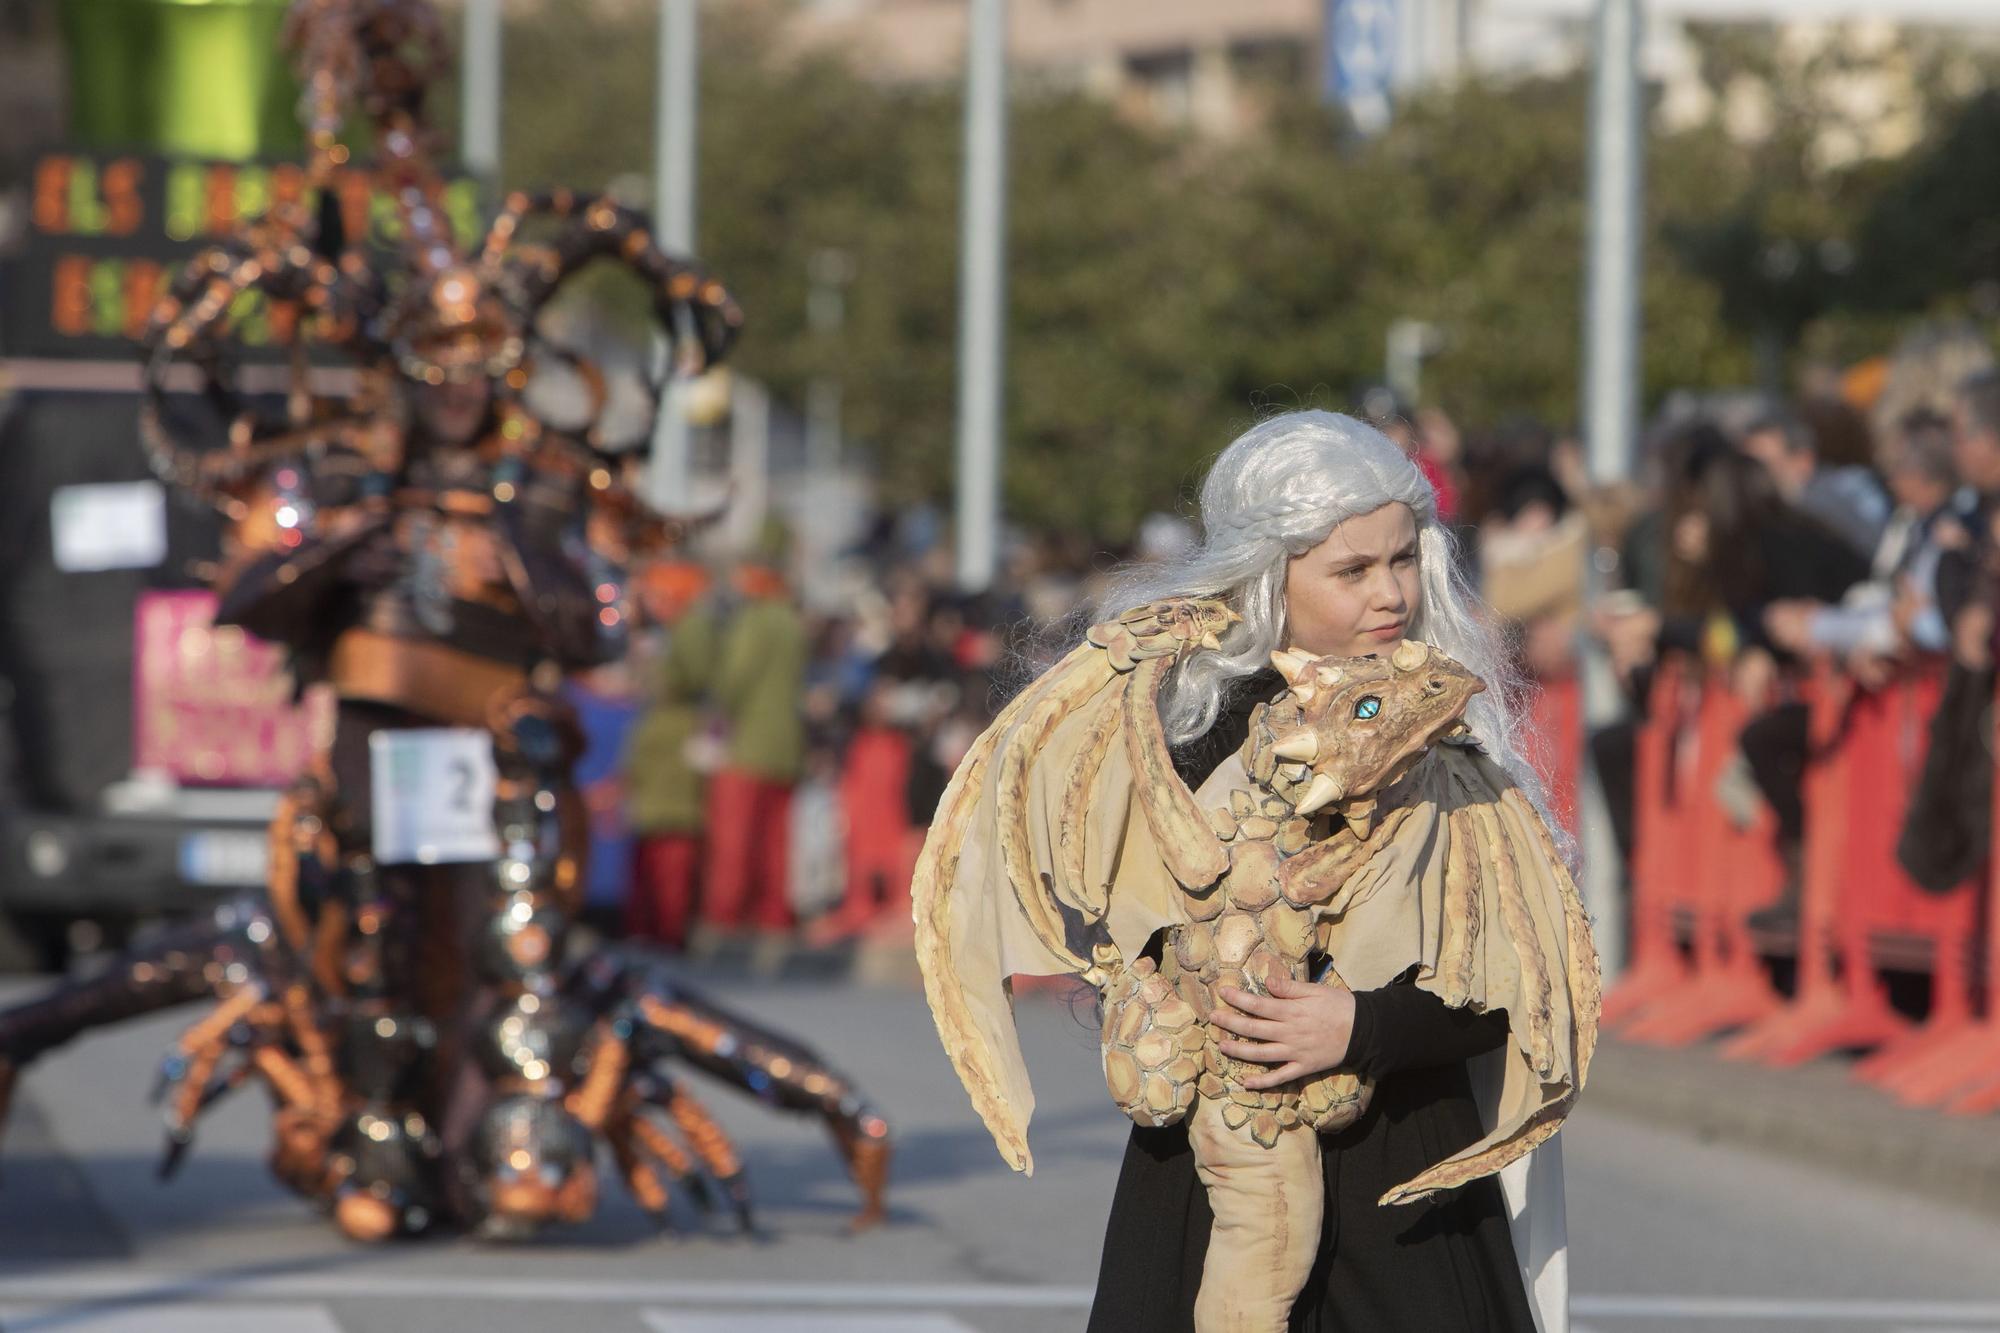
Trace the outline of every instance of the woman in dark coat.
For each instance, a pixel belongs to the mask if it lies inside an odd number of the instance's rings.
[[[1276,1065],[1273,1077],[1340,1067],[1376,1082],[1372,1104],[1356,1124],[1320,1137],[1325,1210],[1314,1268],[1293,1305],[1289,1327],[1314,1333],[1536,1333],[1539,1321],[1558,1326],[1566,1309],[1566,1256],[1518,1255],[1500,1180],[1490,1175],[1426,1201],[1384,1207],[1383,1195],[1482,1138],[1491,1129],[1476,1099],[1468,1061],[1500,1049],[1510,1038],[1506,1011],[1453,1008],[1415,983],[1415,967],[1387,985],[1352,993],[1302,985],[1291,1002],[1226,990],[1211,1021],[1239,1034],[1223,1053]],[[1274,590],[1279,640],[1315,656],[1389,654],[1406,635],[1444,643],[1500,686],[1505,669],[1468,617],[1469,593],[1451,568],[1452,554],[1425,521],[1427,487],[1404,493],[1402,470],[1352,439],[1341,419],[1304,414],[1264,423],[1223,454],[1203,491],[1211,548],[1241,545],[1261,534],[1213,530],[1239,517],[1283,534]],[[1132,1130],[1109,1220],[1089,1333],[1174,1333],[1193,1329],[1213,1218],[1208,1194],[1198,1178],[1185,1123]],[[1252,710],[1284,688],[1278,673],[1268,669],[1221,680],[1213,724],[1174,748],[1176,770],[1192,791],[1244,743]],[[1501,690],[1489,690],[1473,720],[1483,742],[1512,769],[1512,729]],[[1187,733],[1186,691],[1162,694],[1171,735]],[[1275,467],[1285,492],[1270,496],[1250,472]],[[1136,603],[1158,593],[1143,587],[1118,599]]]
[[[1343,1064],[1378,1083],[1365,1117],[1345,1131],[1321,1136],[1327,1207],[1316,1265],[1293,1312],[1292,1329],[1307,1333],[1532,1333],[1537,1328],[1524,1291],[1498,1180],[1482,1178],[1439,1200],[1385,1210],[1380,1196],[1484,1134],[1465,1061],[1499,1047],[1509,1032],[1504,1010],[1478,1015],[1453,1008],[1404,980],[1354,995],[1352,1034]],[[1133,1127],[1111,1209],[1089,1333],[1188,1333],[1212,1223],[1207,1195],[1197,1178],[1185,1124],[1159,1128]],[[1210,731],[1175,751],[1177,772],[1192,790],[1243,743],[1251,709],[1283,689],[1275,670],[1244,679]]]

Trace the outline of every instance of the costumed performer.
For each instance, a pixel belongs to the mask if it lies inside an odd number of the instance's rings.
[[[1072,974],[1101,988],[1107,1085],[1136,1128],[1113,1201],[1091,1330],[1564,1331],[1568,1279],[1559,1156],[1549,1141],[1582,1087],[1595,1037],[1599,974],[1588,923],[1517,747],[1504,666],[1457,567],[1428,482],[1394,443],[1352,418],[1309,411],[1274,418],[1246,432],[1217,459],[1201,494],[1205,542],[1181,561],[1130,578],[1116,604],[1138,607],[1106,623],[1012,704],[967,756],[944,799],[915,880],[919,956],[944,1045],[1005,1157],[1028,1170],[1025,1127],[1032,1104],[1003,979],[1014,974]]]

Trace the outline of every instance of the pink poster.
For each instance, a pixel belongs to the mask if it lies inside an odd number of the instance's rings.
[[[322,690],[309,691],[303,706],[292,703],[292,682],[280,649],[232,626],[214,627],[215,596],[205,591],[144,592],[137,601],[135,632],[134,769],[162,771],[185,785],[272,786],[287,783],[306,768],[316,748],[331,735],[331,698]]]

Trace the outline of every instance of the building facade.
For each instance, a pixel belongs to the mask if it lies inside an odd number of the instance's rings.
[[[1115,102],[1138,119],[1228,136],[1254,126],[1277,98],[1307,96],[1346,101],[1366,123],[1371,86],[1386,99],[1472,75],[1501,77],[1568,72],[1588,63],[1594,0],[1189,0],[1010,0],[1010,52],[1017,85],[1081,89]],[[1893,8],[1864,0],[1644,0],[1643,73],[1661,91],[1660,115],[1671,124],[1700,118],[1714,110],[1716,98],[1737,98],[1733,119],[1755,133],[1754,96],[1704,86],[1690,24],[1776,24],[1787,49],[1807,53],[1828,42],[1857,43],[1863,48],[1894,40],[1898,25],[1960,28],[2000,37],[2000,5],[1990,0],[1898,0]],[[791,21],[793,38],[803,46],[840,48],[875,76],[893,81],[944,82],[960,78],[964,59],[967,0],[804,0]],[[1858,107],[1895,100],[1885,90],[1858,85],[1847,91]],[[1883,143],[1862,145],[1859,151],[1892,151],[1904,131],[1891,124]]]

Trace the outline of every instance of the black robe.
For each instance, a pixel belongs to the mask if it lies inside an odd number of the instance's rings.
[[[1317,1260],[1291,1315],[1296,1333],[1534,1333],[1535,1324],[1515,1256],[1498,1180],[1483,1177],[1438,1200],[1384,1209],[1377,1199],[1484,1135],[1464,1061],[1507,1040],[1506,1014],[1453,1010],[1405,977],[1375,991],[1358,992],[1347,1067],[1377,1081],[1369,1111],[1349,1129],[1321,1137],[1326,1208]],[[1159,1129],[1133,1128],[1111,1209],[1089,1333],[1178,1333],[1191,1330],[1213,1214],[1196,1174],[1184,1124]],[[1193,788],[1246,739],[1249,711],[1281,684],[1273,671],[1248,678],[1208,733],[1175,752],[1176,768]]]

